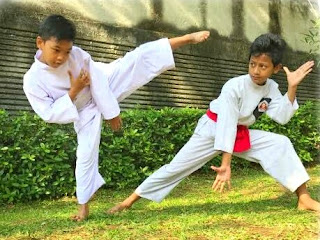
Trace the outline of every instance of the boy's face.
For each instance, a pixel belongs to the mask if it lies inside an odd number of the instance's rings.
[[[57,39],[55,38],[51,38],[45,41],[40,37],[38,36],[36,41],[38,49],[42,50],[42,53],[39,60],[44,63],[51,67],[56,68],[63,64],[68,60],[69,54],[72,48],[73,44],[73,42],[68,40],[63,40],[57,41]]]
[[[277,73],[282,67],[281,63],[276,66],[274,66],[272,62],[271,57],[265,54],[262,54],[258,56],[251,56],[249,62],[249,74],[252,80],[252,81],[258,85],[264,85],[267,80],[271,75]]]

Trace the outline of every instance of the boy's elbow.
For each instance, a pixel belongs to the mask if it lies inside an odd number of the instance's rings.
[[[39,114],[38,112],[38,115],[41,119],[47,123],[63,124],[67,124],[72,123],[79,120],[79,116],[76,114],[69,114],[64,112],[62,113],[53,113],[52,111],[48,111],[48,112],[44,114],[45,113]]]
[[[268,116],[274,121],[281,125],[283,125],[287,124],[290,120],[292,116],[287,115],[283,115],[279,112],[272,114],[269,113]]]
[[[48,123],[52,124],[50,123],[59,124],[67,124],[71,123],[75,121],[74,119],[67,120],[61,119],[57,119],[53,117],[41,117],[44,122]]]
[[[37,114],[44,122],[49,123],[57,123],[57,118],[53,116],[55,115],[51,113],[51,111],[46,110],[46,112],[40,111],[36,111]]]
[[[283,125],[287,124],[290,120],[291,119],[273,119],[274,121],[281,125]]]
[[[47,123],[55,123],[54,118],[53,120],[52,116],[48,115],[39,115],[42,120]]]
[[[288,123],[290,121],[283,121],[281,122],[277,122],[281,125],[284,125]]]

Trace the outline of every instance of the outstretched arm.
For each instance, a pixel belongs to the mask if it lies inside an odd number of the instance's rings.
[[[296,95],[297,88],[298,86],[307,75],[312,71],[312,67],[314,66],[314,61],[308,61],[302,65],[296,70],[292,72],[286,67],[283,67],[284,70],[287,76],[288,86],[288,90],[287,92],[289,100],[293,103],[295,99]]]
[[[178,37],[170,38],[169,40],[172,50],[174,50],[182,46],[189,44],[195,44],[203,42],[209,38],[210,34],[210,32],[208,31],[199,31],[201,32],[196,32],[188,34]]]
[[[223,152],[222,157],[222,162],[220,167],[211,166],[211,169],[218,173],[217,174],[216,178],[212,186],[212,188],[216,193],[216,191],[223,192],[226,182],[229,190],[231,187],[231,161],[232,155],[231,153]]]

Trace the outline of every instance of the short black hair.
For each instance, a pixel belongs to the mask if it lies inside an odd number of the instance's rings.
[[[45,41],[50,39],[51,38],[56,38],[58,41],[63,40],[74,41],[76,33],[76,29],[74,24],[70,21],[64,17],[60,15],[51,15],[44,19],[43,21],[40,25],[38,34]]]
[[[282,62],[282,60],[283,54],[286,48],[286,42],[278,35],[270,33],[266,33],[261,35],[255,39],[250,48],[249,59],[253,56],[260,56],[261,54],[265,54],[271,57],[272,62],[274,66],[276,66]]]

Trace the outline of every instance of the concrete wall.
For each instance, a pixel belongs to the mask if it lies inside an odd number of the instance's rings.
[[[200,45],[186,47],[178,50],[175,54],[177,68],[167,72],[148,84],[122,103],[122,108],[129,108],[139,104],[143,107],[150,105],[157,107],[170,106],[182,107],[187,106],[206,108],[211,99],[217,97],[224,82],[230,78],[247,72],[248,46],[259,35],[266,32],[274,32],[282,35],[288,44],[288,50],[283,63],[293,69],[308,58],[308,46],[302,41],[303,35],[311,24],[310,20],[319,16],[319,6],[315,0],[172,0],[51,0],[0,0],[0,108],[5,108],[11,111],[31,109],[21,89],[23,74],[28,68],[32,62],[35,51],[35,39],[39,22],[48,15],[54,13],[62,14],[75,22],[78,32],[76,43],[89,52],[96,61],[109,62],[124,55],[128,51],[144,42],[157,39],[161,37],[169,37],[203,29],[208,29],[212,33],[209,41]],[[310,99],[317,99],[319,95],[318,75],[316,70],[300,87],[298,96],[301,102]],[[286,90],[286,82],[284,74],[280,73],[277,77],[282,91]]]

